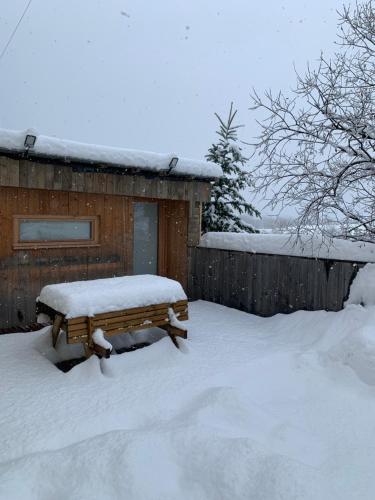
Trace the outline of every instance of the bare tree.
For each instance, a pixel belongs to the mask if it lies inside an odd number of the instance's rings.
[[[305,229],[320,230],[337,236],[367,241],[375,241],[375,0],[369,0],[346,8],[339,15],[338,50],[331,59],[326,59],[322,53],[316,69],[309,67],[304,75],[297,75],[297,86],[290,96],[268,92],[262,97],[253,93],[254,108],[267,113],[267,117],[260,123],[261,133],[255,145],[255,155],[259,155],[259,163],[253,172],[258,192],[271,193],[269,204],[273,207],[295,205],[298,213],[298,233]]]

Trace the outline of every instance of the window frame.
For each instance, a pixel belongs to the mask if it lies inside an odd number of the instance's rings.
[[[34,215],[25,214],[21,215],[13,215],[13,249],[28,249],[51,248],[62,248],[89,247],[100,246],[99,235],[99,216],[80,216],[58,215]],[[84,239],[50,240],[36,240],[20,241],[20,223],[24,220],[64,221],[86,221],[91,223],[91,238],[88,240]]]

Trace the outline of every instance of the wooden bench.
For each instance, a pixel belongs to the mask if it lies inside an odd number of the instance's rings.
[[[85,316],[70,318],[66,318],[64,314],[39,301],[36,306],[37,314],[43,313],[49,316],[52,324],[52,342],[55,347],[61,330],[65,332],[67,344],[83,343],[87,357],[94,353],[106,357],[110,356],[111,349],[106,349],[94,342],[93,335],[97,329],[102,329],[106,336],[111,336],[128,332],[132,332],[155,327],[161,328],[166,331],[177,348],[179,346],[176,337],[187,338],[187,330],[183,329],[180,325],[176,326],[176,320],[183,321],[188,319],[188,300],[181,300],[174,303],[163,303],[97,314],[91,317]]]

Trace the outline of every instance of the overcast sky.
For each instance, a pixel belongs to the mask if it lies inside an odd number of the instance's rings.
[[[239,109],[240,121],[246,125],[241,137],[248,140],[256,133],[253,112],[247,110],[250,104],[249,93],[253,86],[259,91],[267,88],[288,89],[295,82],[293,64],[302,70],[307,62],[318,58],[321,48],[331,53],[336,31],[337,11],[343,1],[329,0],[302,1],[298,0],[158,0],[33,0],[16,36],[0,64],[0,127],[15,129],[35,128],[41,133],[80,141],[164,152],[173,152],[193,158],[202,158],[215,136],[216,121],[213,114],[226,112],[232,99]],[[0,53],[28,0],[1,0],[0,25]]]

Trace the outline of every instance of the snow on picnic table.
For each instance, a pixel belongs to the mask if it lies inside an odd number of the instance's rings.
[[[304,499],[314,500],[351,499],[372,500],[374,491],[375,433],[375,307],[350,304],[341,312],[300,312],[263,318],[203,301],[190,303],[189,338],[178,351],[169,339],[154,331],[146,334],[160,339],[147,348],[101,360],[93,356],[64,375],[52,363],[57,354],[51,347],[48,329],[39,332],[0,336],[0,500],[105,500],[133,500]],[[143,333],[112,338],[117,342],[142,340]],[[67,355],[67,347],[60,342],[59,355]]]
[[[180,283],[167,278],[153,275],[136,275],[129,276],[63,283],[48,285],[43,288],[38,299],[45,304],[62,313],[68,318],[84,316],[92,316],[96,314],[146,306],[155,304],[174,303],[180,300],[188,300]]]
[[[92,144],[81,143],[48,136],[40,135],[33,129],[21,131],[0,129],[0,149],[21,152],[25,151],[24,142],[27,134],[36,135],[37,139],[35,145],[31,151],[32,154],[72,161],[82,161],[105,164],[121,167],[131,167],[158,172],[163,171],[168,171],[170,163],[173,157],[179,157],[177,164],[168,174],[173,175],[178,175],[207,178],[216,178],[222,176],[222,169],[213,162],[183,158],[174,153],[159,153]]]
[[[304,257],[351,261],[356,262],[375,262],[375,244],[366,242],[354,242],[335,238],[324,240],[318,237],[302,236],[296,240],[296,235],[288,234],[262,234],[209,232],[203,235],[200,243],[200,247],[239,251],[255,253],[296,256]]]

